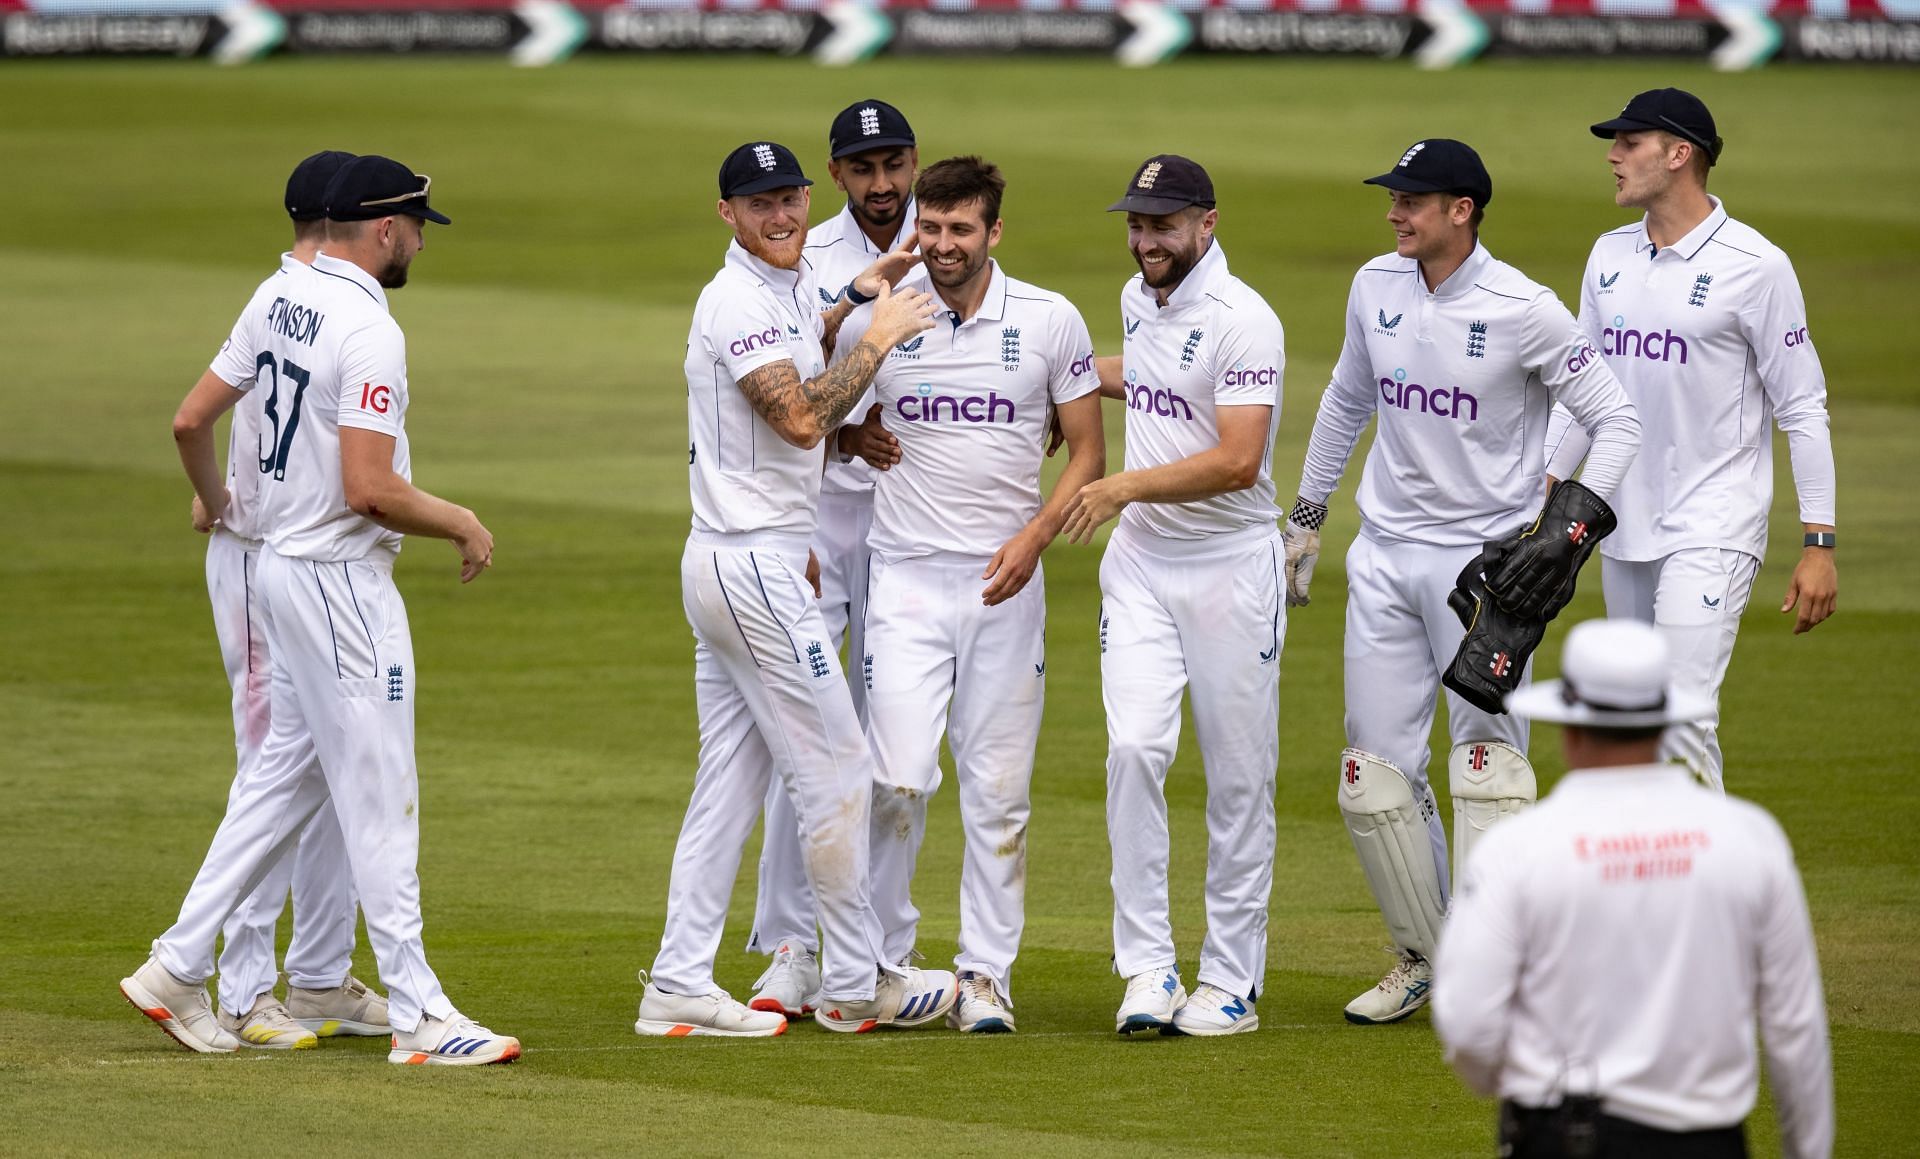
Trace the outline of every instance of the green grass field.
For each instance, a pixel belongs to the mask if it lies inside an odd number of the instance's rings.
[[[1813,906],[1832,1020],[1842,1154],[1909,1153],[1920,1081],[1920,999],[1910,962],[1920,935],[1920,842],[1915,839],[1920,601],[1912,589],[1920,403],[1907,353],[1920,283],[1920,75],[1785,68],[1737,77],[1656,65],[1498,64],[1440,76],[1374,64],[1183,63],[1139,74],[1096,63],[887,62],[839,73],[795,62],[589,59],[535,73],[490,62],[276,61],[236,72],[176,63],[0,66],[0,151],[9,180],[0,225],[0,492],[7,548],[0,558],[0,795],[0,1152],[646,1153],[1486,1155],[1493,1115],[1445,1070],[1427,1017],[1380,1030],[1346,1026],[1339,1007],[1385,969],[1384,934],[1334,807],[1343,581],[1332,549],[1286,646],[1272,959],[1259,1033],[1246,1039],[1123,1041],[1112,1035],[1102,723],[1093,628],[1098,551],[1060,543],[1049,554],[1051,688],[1034,789],[1028,931],[1018,970],[1020,1034],[977,1041],[944,1031],[844,1039],[802,1024],[784,1039],[739,1043],[636,1039],[636,980],[658,945],[669,862],[695,759],[690,636],[679,609],[676,565],[687,516],[681,350],[692,302],[727,241],[711,210],[718,159],[739,140],[772,135],[823,171],[827,120],[849,100],[883,95],[907,109],[931,159],[978,150],[1008,172],[1004,265],[1079,302],[1102,348],[1118,348],[1115,293],[1133,267],[1106,204],[1148,152],[1187,151],[1213,169],[1234,269],[1267,295],[1288,327],[1291,367],[1274,475],[1290,496],[1353,269],[1390,245],[1381,195],[1358,185],[1418,136],[1457,135],[1479,146],[1497,180],[1487,245],[1572,300],[1591,239],[1621,222],[1589,124],[1643,88],[1678,82],[1707,96],[1730,143],[1712,188],[1794,257],[1829,378],[1841,484],[1840,615],[1805,638],[1775,612],[1798,537],[1782,443],[1774,535],[1724,696],[1729,785],[1773,809],[1794,839]],[[516,1067],[427,1073],[385,1065],[383,1042],[346,1041],[289,1057],[187,1055],[130,1010],[114,988],[171,920],[223,809],[233,750],[199,558],[166,421],[287,239],[277,197],[291,163],[323,146],[392,154],[429,173],[455,227],[436,231],[394,309],[409,334],[416,481],[477,509],[499,539],[494,570],[467,589],[445,544],[413,543],[400,566],[419,656],[423,863],[430,954],[455,1001],[528,1047]],[[1172,776],[1176,928],[1189,972],[1201,935],[1202,783],[1190,743]],[[922,947],[937,964],[952,950],[959,851],[952,792],[937,799],[921,872]],[[763,962],[740,952],[751,902],[751,848],[719,966],[721,982],[744,995]],[[1549,781],[1560,769],[1555,732],[1539,729],[1534,756]],[[1776,1150],[1765,1101],[1750,1123],[1758,1155]],[[1353,533],[1350,473],[1330,535]],[[1572,613],[1599,613],[1592,582]]]

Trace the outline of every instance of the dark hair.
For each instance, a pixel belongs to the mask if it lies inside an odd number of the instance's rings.
[[[297,220],[293,222],[295,242],[314,241],[325,241],[327,234],[327,223],[325,218],[301,221]]]
[[[949,210],[977,200],[981,209],[984,224],[990,227],[998,220],[1005,183],[998,167],[974,154],[941,160],[923,170],[915,187],[915,197],[919,204],[939,210]]]

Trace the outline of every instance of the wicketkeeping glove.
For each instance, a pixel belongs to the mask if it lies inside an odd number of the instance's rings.
[[[1598,543],[1618,525],[1614,513],[1599,496],[1575,480],[1562,480],[1554,486],[1539,516],[1531,526],[1503,540],[1488,544],[1483,555],[1484,589],[1505,612],[1523,619],[1549,620],[1572,598],[1576,574]]]
[[[1297,498],[1284,529],[1286,604],[1290,607],[1307,605],[1310,601],[1308,592],[1320,549],[1319,529],[1327,517],[1327,507]]]
[[[1518,688],[1530,657],[1545,635],[1546,619],[1514,616],[1486,594],[1482,572],[1485,553],[1474,558],[1458,578],[1455,590],[1447,596],[1449,605],[1468,628],[1453,660],[1442,677],[1442,684],[1485,712],[1498,715],[1506,713],[1505,698]]]

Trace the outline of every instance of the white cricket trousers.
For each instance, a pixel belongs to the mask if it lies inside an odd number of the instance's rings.
[[[275,986],[275,929],[290,887],[294,902],[293,931],[284,963],[291,986],[327,990],[345,982],[355,942],[356,909],[344,840],[330,800],[315,813],[291,857],[282,857],[226,921],[218,964],[218,994],[220,1009],[243,1013]],[[271,655],[265,636],[254,575],[261,544],[218,528],[211,533],[206,559],[206,577],[218,642],[231,691],[237,767],[229,808],[259,762],[270,724]]]
[[[1044,705],[1045,671],[1045,595],[1042,569],[1012,598],[990,608],[981,602],[989,556],[943,555],[895,561],[874,560],[868,604],[868,734],[876,767],[872,820],[873,902],[883,929],[886,960],[899,963],[915,946],[919,915],[909,888],[925,833],[928,801],[941,783],[940,750],[944,734],[953,752],[964,846],[956,969],[984,974],[1010,997],[1010,973],[1023,932],[1031,778]]]
[[[1280,575],[1281,543],[1271,524],[1199,541],[1172,541],[1117,528],[1101,562],[1100,648],[1103,697],[1108,732],[1107,817],[1113,861],[1115,971],[1126,977],[1177,964],[1168,900],[1170,842],[1164,785],[1180,739],[1182,691],[1188,694],[1207,784],[1208,853],[1205,896],[1206,927],[1197,980],[1255,1000],[1264,981],[1267,961],[1267,916],[1276,839],[1274,801],[1279,744],[1278,676],[1286,623]]]
[[[1426,802],[1429,836],[1444,902],[1450,882],[1447,838],[1428,780],[1429,739],[1443,674],[1457,652],[1466,630],[1446,601],[1464,567],[1481,551],[1480,545],[1446,546],[1374,539],[1363,530],[1354,540],[1346,556],[1348,599],[1344,648],[1345,722],[1348,744],[1391,762],[1407,776],[1416,802]],[[1526,754],[1529,734],[1526,722],[1509,714],[1490,715],[1447,690],[1449,736],[1454,746],[1479,741],[1501,741]],[[1530,682],[1531,659],[1520,685]]]
[[[1713,789],[1724,792],[1722,751],[1718,741],[1718,697],[1731,659],[1741,618],[1747,606],[1760,561],[1744,552],[1714,548],[1682,550],[1655,560],[1631,562],[1602,557],[1602,584],[1609,616],[1653,623],[1668,640],[1674,680],[1714,697],[1714,714],[1706,720],[1671,726],[1662,739],[1661,759],[1683,759]]]
[[[375,557],[349,563],[324,563],[280,556],[269,547],[258,553],[253,580],[271,659],[270,728],[257,766],[236,785],[226,814],[174,925],[153,944],[157,958],[178,979],[200,983],[213,973],[213,946],[218,929],[260,884],[330,799],[343,832],[353,883],[389,1002],[389,1021],[400,1034],[414,1031],[423,1015],[445,1018],[454,1011],[425,959],[418,874],[418,797],[413,745],[416,680],[407,614],[392,578],[391,558]]]
[[[695,677],[701,748],[693,789],[674,855],[664,933],[651,973],[653,984],[673,994],[715,993],[713,968],[740,859],[774,777],[789,794],[803,839],[803,861],[824,934],[823,998],[852,1001],[869,1000],[874,993],[880,936],[868,894],[868,822],[873,769],[849,693],[805,571],[807,543],[778,536],[731,536],[694,533],[682,558],[683,603],[695,637]]]
[[[864,727],[866,720],[865,686],[861,674],[866,653],[864,625],[870,558],[867,542],[873,519],[873,490],[854,492],[821,492],[813,550],[819,564],[821,592],[818,603],[832,649],[838,656],[844,643],[848,659],[846,677],[856,715]],[[819,942],[814,903],[805,872],[798,821],[783,786],[776,780],[770,783],[764,809],[763,839],[759,863],[754,921],[747,949],[771,955],[783,944],[794,944],[817,953]]]

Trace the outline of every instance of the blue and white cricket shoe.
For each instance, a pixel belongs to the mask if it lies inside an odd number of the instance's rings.
[[[1259,1021],[1252,1001],[1209,983],[1202,983],[1174,1015],[1171,1027],[1163,1029],[1163,1033],[1172,1035],[1217,1036],[1250,1032],[1258,1029]]]
[[[445,1065],[468,1066],[512,1062],[521,1056],[521,1045],[517,1038],[497,1034],[456,1011],[444,1020],[424,1015],[414,1032],[393,1034],[389,1059],[391,1063],[407,1065]]]
[[[1128,980],[1125,996],[1116,1016],[1116,1031],[1122,1034],[1166,1029],[1172,1026],[1175,1014],[1188,999],[1176,967],[1166,967],[1133,975]]]
[[[1014,1032],[1015,1026],[1010,1000],[1001,995],[991,977],[974,971],[962,971],[957,976],[958,998],[948,1016],[948,1025],[965,1033],[985,1034]]]
[[[866,1033],[880,1027],[910,1028],[924,1025],[942,1017],[954,1006],[957,996],[957,980],[953,972],[905,967],[903,975],[882,971],[878,976],[874,998],[857,1002],[823,998],[814,1016],[817,1023],[828,1030],[844,1033]]]
[[[1363,1025],[1387,1024],[1403,1020],[1428,1003],[1433,981],[1432,965],[1425,959],[1414,954],[1389,948],[1389,952],[1399,954],[1399,962],[1376,986],[1357,997],[1345,1007],[1345,1017],[1351,1023]]]

